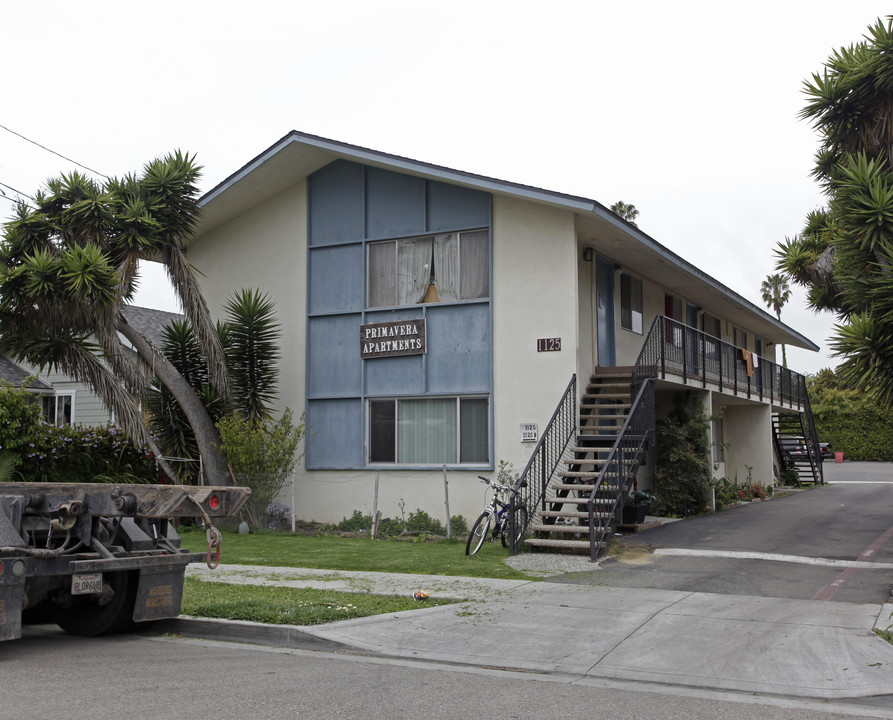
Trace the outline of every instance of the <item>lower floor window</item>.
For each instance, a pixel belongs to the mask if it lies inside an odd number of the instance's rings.
[[[61,427],[72,423],[73,419],[73,395],[69,394],[58,394],[43,397],[43,415],[44,419],[48,424]]]
[[[479,397],[440,397],[434,398],[391,399],[369,401],[369,463],[422,464],[489,463],[489,418],[488,399]]]

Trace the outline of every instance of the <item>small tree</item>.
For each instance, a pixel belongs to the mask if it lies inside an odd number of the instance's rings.
[[[222,418],[217,424],[231,468],[239,485],[251,487],[252,493],[245,507],[251,524],[256,528],[263,527],[266,508],[275,500],[287,483],[291,474],[303,455],[301,445],[305,435],[303,416],[299,425],[294,425],[292,410],[286,409],[278,421],[267,424],[252,425],[234,414]]]

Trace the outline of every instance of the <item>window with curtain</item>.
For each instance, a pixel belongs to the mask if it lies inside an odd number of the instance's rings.
[[[372,464],[422,465],[463,464],[483,464],[489,462],[489,411],[487,398],[473,397],[439,397],[435,398],[386,399],[369,401],[368,461]]]
[[[639,334],[643,334],[643,292],[641,279],[632,276],[621,272],[620,282],[621,290],[621,327]]]
[[[367,249],[368,307],[382,307],[481,299],[489,297],[489,234],[487,229],[371,243]]]

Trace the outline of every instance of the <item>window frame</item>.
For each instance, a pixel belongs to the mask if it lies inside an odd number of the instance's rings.
[[[621,328],[640,335],[644,334],[644,291],[642,279],[626,272],[622,271],[620,275],[620,324]]]
[[[483,302],[491,300],[491,235],[489,227],[478,227],[461,230],[454,230],[402,237],[367,241],[365,249],[365,307],[369,310],[378,310],[397,307],[402,308],[435,304],[439,305],[451,303]],[[371,255],[374,249],[387,245],[393,245],[393,269],[395,279],[399,268],[399,244],[420,240],[433,240],[444,236],[455,236],[457,261],[455,283],[457,300],[427,300],[431,288],[436,288],[437,276],[436,262],[433,268],[428,288],[420,301],[412,303],[399,303],[399,293],[395,284],[393,304],[373,304],[373,283],[370,273],[372,269]],[[483,232],[486,236],[486,250],[484,254],[487,265],[485,272],[486,278],[485,294],[475,297],[462,297],[463,287],[463,236],[477,234]]]
[[[55,427],[63,427],[75,424],[75,390],[56,390],[51,394],[44,394],[41,398],[41,414],[44,422]],[[70,398],[70,417],[68,421],[62,424],[58,422],[60,408],[59,403],[61,398]],[[46,402],[51,399],[53,400],[53,415],[52,420],[48,417],[46,411],[47,407]]]
[[[364,461],[366,467],[397,469],[416,468],[439,468],[445,465],[451,467],[459,467],[468,469],[492,467],[492,443],[491,430],[492,424],[490,395],[485,393],[425,395],[373,397],[366,398],[365,419],[365,456]],[[426,462],[400,462],[400,402],[427,401],[432,400],[455,400],[455,459],[447,461]],[[462,462],[462,401],[482,401],[486,403],[484,416],[486,420],[486,459]],[[373,460],[373,445],[372,438],[373,428],[372,419],[373,405],[377,403],[392,403],[394,409],[392,414],[393,430],[393,460]]]

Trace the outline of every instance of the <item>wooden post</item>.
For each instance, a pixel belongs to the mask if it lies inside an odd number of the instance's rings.
[[[376,535],[378,526],[378,511],[377,506],[378,502],[379,480],[379,471],[376,471],[375,478],[372,519],[372,526],[370,532],[371,537],[374,539]]]
[[[446,519],[446,527],[447,539],[451,539],[451,527],[449,503],[448,492],[448,483],[446,465],[443,465],[443,476],[445,497]]]

